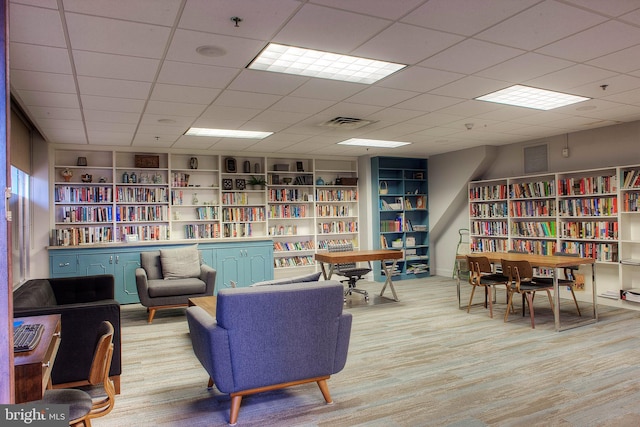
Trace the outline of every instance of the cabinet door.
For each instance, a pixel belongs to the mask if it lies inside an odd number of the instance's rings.
[[[135,303],[139,303],[139,298],[137,292],[135,273],[135,269],[140,267],[140,256],[139,252],[124,252],[115,255],[115,298],[120,304]]]
[[[238,286],[245,286],[243,278],[243,273],[244,259],[242,256],[242,249],[235,247],[231,248],[219,249],[217,252],[217,263],[218,267],[217,271],[216,288],[216,294],[217,290],[231,287],[231,281],[235,282]]]
[[[77,255],[73,254],[58,254],[50,256],[50,269],[51,277],[62,277],[77,276],[78,262]]]
[[[246,274],[244,278],[247,286],[261,281],[273,279],[273,262],[272,245],[268,247],[255,247],[244,250],[245,260],[248,263],[243,270]]]
[[[114,260],[115,258],[113,254],[105,253],[101,253],[97,254],[78,254],[78,275],[85,276],[112,274],[114,273]]]

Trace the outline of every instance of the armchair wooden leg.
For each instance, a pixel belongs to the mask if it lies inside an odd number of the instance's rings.
[[[327,404],[333,404],[332,398],[331,398],[326,380],[325,379],[317,381],[317,383],[325,400]]]
[[[532,328],[533,329],[535,329],[534,317],[533,298],[533,293],[529,292],[526,292],[525,294],[528,302],[529,307],[530,317]]]
[[[476,286],[472,286],[472,292],[471,290],[470,300],[467,309],[467,313],[471,312],[470,311],[470,309],[473,299],[473,298],[475,291]]]
[[[232,425],[236,425],[240,407],[241,405],[242,397],[244,396],[240,395],[232,394],[231,402],[230,415],[229,424]]]
[[[210,377],[209,379],[207,388],[210,389],[213,387],[214,383],[213,378]]]
[[[154,308],[149,308],[148,311],[149,312],[148,319],[148,323],[151,324],[155,315],[156,311],[156,309]]]

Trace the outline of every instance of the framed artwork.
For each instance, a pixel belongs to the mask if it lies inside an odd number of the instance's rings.
[[[304,172],[304,168],[303,163],[302,161],[297,161],[296,164],[296,170],[299,172]]]
[[[245,179],[236,179],[236,189],[239,190],[244,190],[246,187],[246,183]]]
[[[237,164],[236,159],[231,157],[228,157],[224,159],[225,172],[230,173],[236,173],[237,171]]]
[[[232,190],[233,188],[233,180],[231,179],[222,179],[222,186],[223,190]]]

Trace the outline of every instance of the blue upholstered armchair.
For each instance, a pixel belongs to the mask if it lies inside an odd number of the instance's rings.
[[[241,401],[244,395],[310,382],[317,382],[327,403],[333,403],[325,380],[345,367],[350,336],[352,318],[350,313],[343,313],[343,287],[339,282],[326,281],[246,288],[223,289],[218,292],[215,319],[200,307],[190,307],[186,312],[194,353],[210,376],[209,386],[215,384],[219,392],[231,394],[230,425],[236,424]]]

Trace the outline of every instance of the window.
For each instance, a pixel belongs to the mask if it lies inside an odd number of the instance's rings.
[[[14,288],[27,279],[29,272],[29,244],[30,240],[29,213],[29,184],[30,176],[26,173],[14,166],[11,166],[11,196],[9,200],[9,210],[11,214],[11,222],[10,224],[12,236],[11,240],[12,270],[12,284]]]

